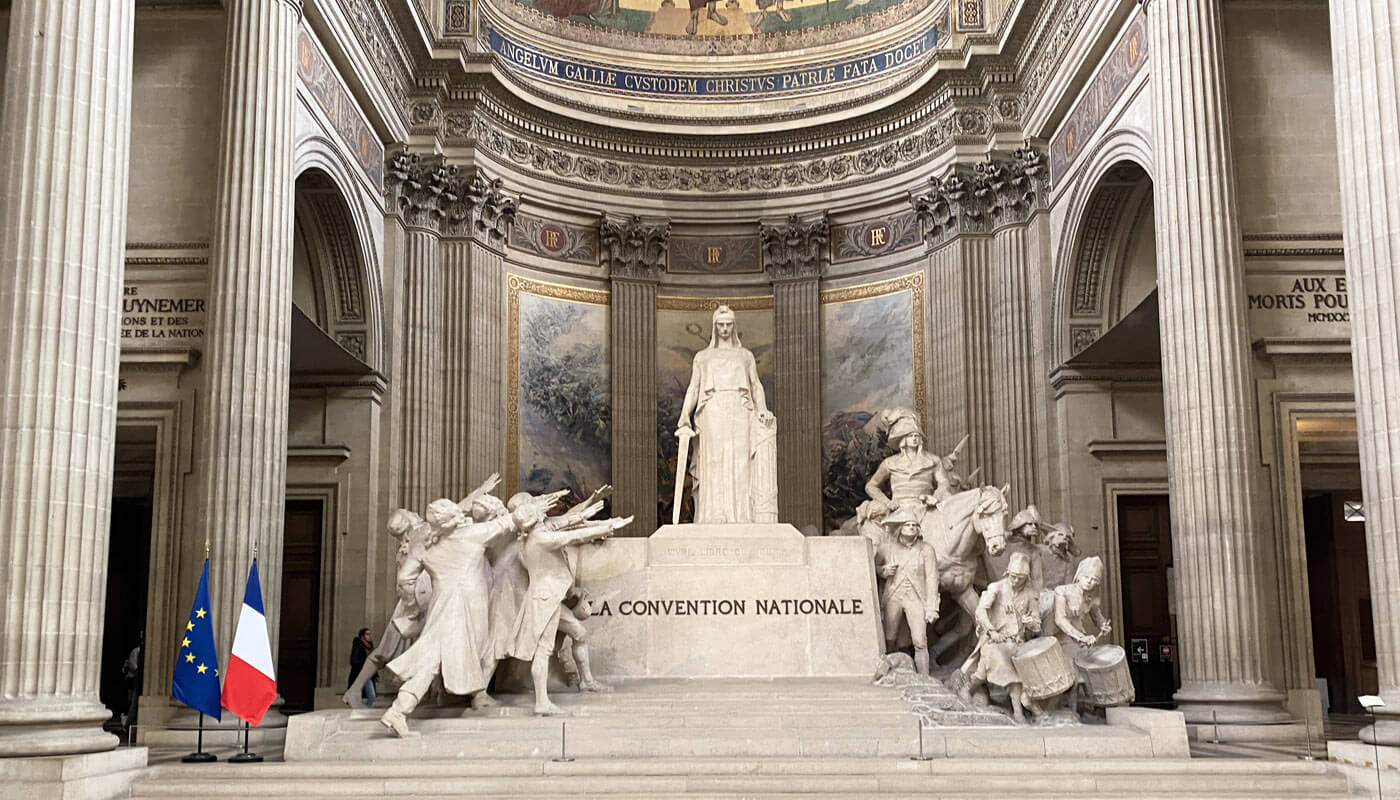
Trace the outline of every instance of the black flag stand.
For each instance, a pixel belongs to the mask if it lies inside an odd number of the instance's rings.
[[[264,760],[260,754],[249,752],[249,724],[244,720],[243,727],[243,751],[228,758],[229,763],[258,763]]]
[[[217,761],[217,756],[203,751],[202,746],[202,740],[204,729],[204,714],[200,711],[196,751],[185,756],[180,760],[185,763],[205,763]]]

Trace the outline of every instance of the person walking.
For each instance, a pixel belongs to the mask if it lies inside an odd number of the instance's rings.
[[[349,685],[353,685],[354,682],[374,648],[370,629],[366,627],[360,629],[352,643],[350,662]],[[365,681],[361,691],[361,695],[367,707],[373,706],[376,698],[376,688],[377,676],[373,676]]]

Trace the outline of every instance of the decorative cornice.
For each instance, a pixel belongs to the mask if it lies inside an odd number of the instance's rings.
[[[658,281],[665,268],[670,226],[669,220],[645,220],[637,215],[620,218],[612,218],[605,215],[600,221],[599,239],[606,264],[612,277],[625,279]]]
[[[828,258],[829,222],[824,215],[810,221],[803,221],[797,214],[791,214],[784,222],[776,224],[761,224],[759,231],[764,269],[769,279],[774,282],[792,280],[820,278],[825,272]]]

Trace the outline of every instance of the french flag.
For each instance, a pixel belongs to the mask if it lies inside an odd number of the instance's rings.
[[[254,559],[249,575],[222,691],[222,706],[251,725],[258,725],[277,694],[275,674],[259,582],[256,559]]]

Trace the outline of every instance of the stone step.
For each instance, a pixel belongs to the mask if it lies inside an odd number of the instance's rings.
[[[331,776],[296,765],[160,767],[133,786],[133,797],[209,796],[220,797],[443,796],[466,793],[472,796],[538,797],[555,795],[665,797],[887,797],[903,795],[926,798],[950,796],[986,798],[1012,795],[1028,798],[1075,797],[1145,797],[1335,798],[1348,796],[1345,778],[1325,771],[1272,770],[1270,763],[1253,761],[1253,771],[1197,771],[1187,759],[1168,767],[1156,762],[1137,772],[1038,772],[1026,770],[999,771],[1007,765],[982,763],[980,771],[928,762],[929,771],[900,773],[902,765],[884,760],[885,772],[869,771],[868,765],[859,765],[852,774],[650,774],[656,769],[646,763],[629,765],[640,773],[613,772],[602,774],[568,770],[577,764],[557,764],[552,775],[523,774],[493,765],[497,773],[476,769],[418,770],[416,765],[401,765],[406,773],[391,777],[388,765],[367,765]]]
[[[1332,770],[1324,761],[1246,759],[1124,759],[1096,760],[1068,757],[1050,760],[1036,760],[971,758],[930,760],[842,758],[804,759],[717,758],[707,759],[615,759],[562,762],[536,759],[425,760],[412,764],[414,775],[461,777],[484,776],[659,775],[922,775],[945,776],[978,775],[990,772],[1008,775],[1140,775],[1161,774],[1203,776],[1266,775],[1287,779],[1330,774]],[[199,765],[159,764],[149,768],[149,776],[165,778],[195,773],[217,781],[270,772],[304,778],[381,777],[387,766],[362,762],[314,762],[268,762],[249,766],[219,762]]]

